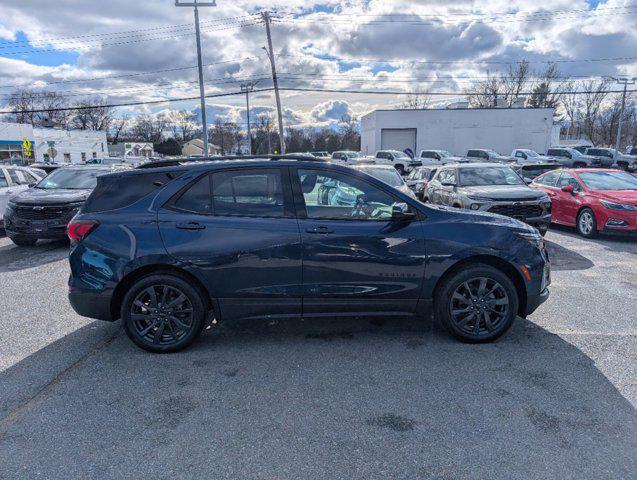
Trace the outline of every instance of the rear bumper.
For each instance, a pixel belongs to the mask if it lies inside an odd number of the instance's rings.
[[[79,290],[70,289],[68,296],[71,305],[75,312],[82,316],[99,320],[112,321],[116,320],[111,314],[111,295],[90,293]]]

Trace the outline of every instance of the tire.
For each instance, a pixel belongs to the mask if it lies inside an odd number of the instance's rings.
[[[436,290],[434,302],[436,318],[448,332],[459,340],[470,343],[482,343],[495,340],[505,333],[511,326],[517,315],[519,303],[518,293],[511,279],[501,271],[491,266],[483,264],[474,264],[457,271],[446,277]],[[481,299],[479,291],[485,297]]]
[[[395,168],[401,176],[404,176],[405,172],[405,170],[403,166],[401,165],[395,165]]]
[[[37,239],[30,238],[22,236],[10,236],[10,238],[15,245],[22,247],[28,247],[36,245]]]
[[[190,345],[200,334],[205,324],[206,310],[202,293],[183,278],[172,274],[154,274],[140,279],[133,284],[122,301],[121,316],[126,334],[136,345],[145,350],[156,353],[167,353],[179,351]],[[154,303],[151,291],[154,292]]]
[[[598,232],[596,219],[593,211],[589,208],[583,208],[579,213],[577,217],[576,226],[577,232],[582,236],[586,238],[592,238],[596,236]]]

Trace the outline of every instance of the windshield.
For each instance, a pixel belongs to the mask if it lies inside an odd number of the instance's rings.
[[[539,157],[539,154],[536,152],[532,150],[524,150],[524,153],[529,157]]]
[[[450,152],[442,150],[440,151],[438,151],[438,153],[441,157],[445,158],[450,157],[452,156]]]
[[[501,156],[500,154],[493,150],[483,150],[490,156]]]
[[[401,177],[395,169],[391,168],[366,168],[360,170],[394,187],[398,187],[403,185],[403,181]]]
[[[63,168],[54,171],[38,183],[34,188],[43,189],[94,189],[97,183],[97,177],[109,172],[102,169],[84,169]]]
[[[395,157],[400,158],[410,158],[408,155],[403,152],[397,151],[393,151],[391,152]]]
[[[349,158],[357,158],[361,157],[361,154],[357,152],[349,151],[345,151],[347,152],[342,152]]]
[[[585,185],[592,190],[637,190],[637,178],[626,172],[613,172],[603,171],[601,172],[582,172],[578,174]]]
[[[464,186],[504,185],[517,185],[526,184],[515,171],[508,167],[490,167],[488,168],[463,168],[459,169],[459,185]]]
[[[577,150],[568,148],[567,150],[573,157],[578,156],[584,155],[582,153]]]

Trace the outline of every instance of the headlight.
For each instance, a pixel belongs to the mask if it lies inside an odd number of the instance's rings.
[[[534,232],[516,232],[517,236],[529,242],[540,250],[544,249],[544,240],[542,236],[538,233]]]
[[[602,200],[600,200],[600,203],[605,207],[612,210],[637,211],[637,206],[627,204],[623,204]]]
[[[491,198],[479,196],[467,195],[467,198],[477,201],[492,201],[492,199]]]

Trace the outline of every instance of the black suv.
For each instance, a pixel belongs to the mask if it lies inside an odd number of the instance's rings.
[[[112,172],[113,168],[105,166],[69,166],[58,168],[32,187],[12,197],[8,203],[4,217],[7,236],[16,244],[20,246],[27,246],[34,245],[38,239],[66,239],[66,226],[83,204],[97,183],[97,176]]]
[[[106,320],[122,318],[126,333],[139,347],[156,352],[176,351],[190,344],[210,320],[259,319],[355,316],[376,317],[418,316],[424,318],[431,311],[455,337],[476,343],[492,340],[506,332],[517,315],[528,316],[548,297],[549,265],[542,238],[534,228],[512,219],[481,212],[453,210],[426,205],[374,177],[342,165],[304,159],[209,161],[152,169],[140,169],[99,177],[97,186],[78,215],[67,226],[71,238],[69,296],[73,308],[81,315]],[[321,186],[336,183],[345,194],[321,199]]]

